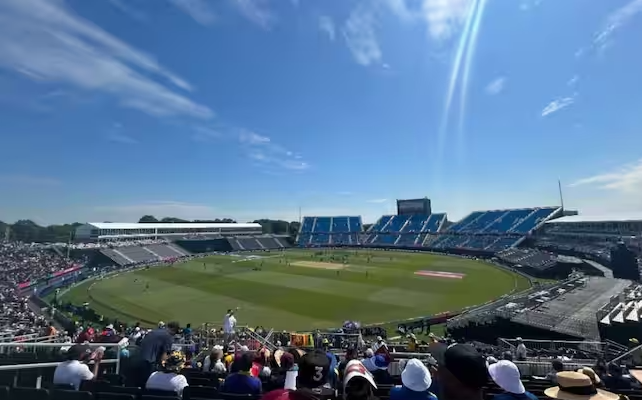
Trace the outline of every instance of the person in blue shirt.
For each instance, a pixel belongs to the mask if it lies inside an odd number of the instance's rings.
[[[408,360],[401,374],[402,385],[393,387],[390,392],[390,400],[437,400],[437,396],[428,390],[432,384],[432,378],[429,370],[422,362],[414,358]]]
[[[234,360],[232,369],[238,371],[229,375],[225,380],[220,390],[221,393],[240,394],[247,394],[260,395],[262,392],[262,384],[260,379],[255,377],[251,376],[250,371],[254,357],[251,353],[247,352]]]
[[[511,361],[507,360],[501,360],[496,363],[489,365],[488,370],[489,374],[494,382],[506,392],[498,394],[493,397],[493,400],[538,400],[537,396],[525,390],[518,367]]]

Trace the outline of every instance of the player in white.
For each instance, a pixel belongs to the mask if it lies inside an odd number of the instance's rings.
[[[224,337],[224,341],[226,345],[233,339],[235,332],[234,330],[237,322],[234,316],[234,310],[228,309],[227,313],[224,318],[223,325]]]

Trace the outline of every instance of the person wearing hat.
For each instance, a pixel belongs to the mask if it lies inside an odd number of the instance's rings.
[[[165,360],[160,370],[152,373],[149,377],[145,385],[145,389],[152,389],[176,392],[178,396],[182,396],[183,391],[185,387],[189,386],[186,377],[178,373],[183,369],[185,362],[185,357],[181,351],[173,351]]]
[[[129,375],[133,381],[132,386],[144,387],[151,373],[159,369],[166,357],[171,353],[175,335],[179,332],[179,326],[178,322],[170,322],[163,328],[155,329],[145,335],[140,344],[140,351],[138,355],[138,360],[133,361],[132,366],[133,370]]]
[[[521,361],[525,361],[527,358],[527,349],[523,342],[522,338],[521,337],[517,337],[516,339],[517,345],[515,353],[516,357],[517,360]]]
[[[375,381],[380,384],[389,385],[393,384],[394,381],[388,371],[389,363],[385,356],[382,354],[376,354],[375,356],[364,360],[363,364],[367,369],[374,377]]]
[[[221,393],[259,395],[262,393],[262,384],[260,379],[251,375],[250,371],[252,367],[254,356],[251,352],[246,352],[235,358],[230,370],[237,371],[228,376],[225,380],[220,390]]]
[[[498,394],[494,396],[494,400],[512,400],[516,399],[529,400],[537,400],[537,397],[533,394],[525,390],[518,367],[511,361],[506,360],[500,360],[498,362],[488,366],[488,372],[492,379],[505,393]]]
[[[401,375],[402,385],[393,387],[390,392],[390,400],[437,400],[436,395],[428,391],[432,384],[432,378],[429,370],[422,362],[414,358],[407,361],[402,371]]]
[[[461,399],[474,400],[480,400],[484,398],[482,389],[488,382],[488,373],[485,359],[478,353],[474,347],[464,344],[456,344],[448,346],[440,343],[436,343],[430,346],[430,352],[437,362],[438,366],[437,373],[439,381],[439,391],[438,398],[441,400],[457,400]]]
[[[100,350],[92,354],[91,346],[84,344],[77,344],[70,347],[66,353],[66,360],[58,365],[54,372],[53,383],[57,385],[72,385],[77,391],[83,380],[94,380],[98,375],[98,370],[103,354]],[[91,371],[87,363],[91,358],[95,362]]]
[[[603,387],[604,385],[597,373],[591,368],[589,367],[583,367],[579,369],[578,368],[577,372],[582,373],[586,375],[590,378],[592,382],[595,387]]]
[[[618,400],[621,396],[601,389],[597,389],[593,384],[590,377],[582,373],[571,371],[564,371],[557,374],[558,386],[552,387],[545,390],[544,393],[549,398],[560,400]]]
[[[226,344],[234,338],[235,328],[237,323],[236,319],[234,315],[234,310],[228,309],[223,321],[224,341]]]
[[[323,351],[317,349],[303,355],[299,361],[299,366],[296,385],[296,390],[284,389],[279,389],[268,392],[263,396],[261,400],[310,400],[311,398],[318,399],[330,399],[336,397],[336,391],[330,387],[327,383],[330,367],[330,361],[327,356]]]
[[[345,375],[343,381],[343,396],[345,400],[371,400],[376,399],[374,391],[378,388],[373,377],[367,370],[359,360],[354,359],[349,361],[345,369]]]
[[[387,347],[387,345],[383,339],[382,336],[377,336],[376,341],[372,346],[372,349],[374,353],[377,353],[377,349],[378,350],[382,347]]]

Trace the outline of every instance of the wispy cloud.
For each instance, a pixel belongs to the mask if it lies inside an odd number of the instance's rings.
[[[125,0],[108,0],[112,5],[120,11],[131,18],[140,21],[147,21],[147,16],[141,11],[131,6],[131,4],[127,4]]]
[[[427,24],[429,33],[432,38],[439,41],[449,39],[457,33],[466,19],[468,15],[471,5],[474,0],[423,0],[423,4],[422,9],[424,18]]]
[[[504,77],[498,77],[487,85],[485,89],[486,93],[490,95],[496,95],[502,92],[504,88],[506,82],[506,78]]]
[[[609,45],[612,37],[615,33],[629,22],[635,17],[642,12],[642,0],[630,0],[627,4],[611,13],[607,18],[603,26],[596,34],[594,38],[593,43],[598,49],[602,50]]]
[[[218,130],[210,127],[204,126],[194,126],[192,129],[194,133],[192,136],[192,139],[199,142],[209,142],[213,140],[218,140],[224,135]]]
[[[108,135],[107,138],[110,141],[123,144],[137,144],[138,140],[128,135],[118,132],[113,132]]]
[[[377,199],[373,199],[366,201],[369,203],[379,204],[384,203],[388,201],[388,199],[384,198],[379,198]]]
[[[216,21],[216,15],[210,6],[210,3],[206,0],[169,0],[172,4],[192,18],[197,22],[203,25],[209,25]]]
[[[572,97],[567,97],[561,98],[554,100],[547,105],[542,111],[541,115],[544,117],[561,110],[571,105],[575,102],[575,96],[570,96]]]
[[[334,41],[336,36],[335,27],[334,23],[331,17],[327,16],[320,16],[319,19],[319,28],[322,32],[326,34],[331,41]]]
[[[542,0],[522,0],[519,6],[521,10],[526,11],[530,10],[539,6],[542,2]]]
[[[21,73],[36,81],[58,82],[89,90],[110,94],[119,100],[121,105],[159,116],[174,115],[208,118],[213,116],[213,112],[207,107],[196,103],[172,88],[146,76],[155,75],[184,90],[192,90],[191,85],[159,64],[154,59],[119,40],[92,23],[81,18],[68,9],[63,2],[42,0],[3,0],[0,4],[0,67]]]
[[[254,23],[265,29],[269,29],[273,25],[276,20],[276,15],[269,9],[268,0],[231,0],[240,13],[249,20]]]
[[[580,78],[579,77],[578,75],[574,75],[568,82],[567,80],[567,86],[572,87],[573,87],[578,83]]]
[[[307,162],[303,161],[301,156],[273,142],[269,137],[260,135],[256,133],[246,130],[241,130],[238,135],[238,139],[245,150],[249,158],[261,165],[267,167],[276,167],[283,169],[297,171],[307,170],[310,166]]]
[[[375,30],[376,18],[374,10],[366,3],[361,3],[354,9],[345,23],[342,32],[347,46],[351,52],[356,62],[362,65],[367,66],[374,64],[380,64],[382,60],[382,53],[377,39]]]
[[[2,174],[0,177],[0,182],[4,184],[11,185],[43,186],[57,186],[62,183],[58,180],[53,178],[47,177],[43,177],[20,174]]]
[[[629,193],[633,192],[642,194],[642,159],[633,163],[620,167],[613,171],[608,172],[581,179],[572,183],[570,186],[592,185],[607,190],[614,190]]]

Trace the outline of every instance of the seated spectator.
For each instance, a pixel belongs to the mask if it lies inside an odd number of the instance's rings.
[[[222,351],[218,349],[214,349],[204,360],[203,365],[203,372],[213,372],[219,374],[225,374],[227,371],[225,366],[222,361],[223,355]]]
[[[54,372],[53,383],[56,385],[72,385],[77,391],[83,380],[93,380],[97,376],[100,363],[103,353],[99,351],[92,353],[91,347],[87,345],[79,345],[77,344],[69,348],[66,354],[67,361],[63,362],[57,366]],[[93,370],[85,363],[91,359],[94,361]]]
[[[275,362],[277,366],[272,372],[271,379],[271,387],[280,389],[285,388],[288,374],[298,374],[298,369],[295,368],[294,358],[292,354],[283,352],[282,350],[276,350],[274,356]],[[293,381],[296,382],[296,377],[295,375]],[[296,388],[296,384],[294,384],[292,388]]]
[[[393,379],[388,371],[389,364],[385,356],[381,354],[377,354],[376,356],[364,360],[363,364],[374,377],[375,381],[379,384],[390,385],[394,383]]]
[[[509,351],[505,351],[502,355],[502,359],[504,360],[513,361],[513,354]]]
[[[475,400],[481,400],[484,398],[483,393],[483,387],[488,383],[488,373],[485,360],[472,346],[461,344],[457,344],[449,346],[440,344],[431,348],[431,353],[437,361],[438,365],[439,386],[440,392],[437,397],[442,400],[454,400],[458,399]]]
[[[376,399],[374,392],[377,388],[377,386],[371,374],[370,374],[359,360],[353,359],[347,365],[345,369],[345,376],[343,380],[343,388],[344,398],[347,400],[372,400]]]
[[[234,360],[231,370],[239,371],[229,375],[225,380],[220,390],[221,393],[240,394],[248,394],[259,395],[262,391],[262,383],[257,377],[251,376],[250,371],[252,367],[253,357],[253,353],[245,352]]]
[[[552,371],[547,374],[545,378],[552,382],[552,383],[557,384],[557,374],[560,372],[564,371],[564,366],[563,362],[559,359],[555,359],[551,362],[552,370]]]
[[[623,376],[622,368],[616,364],[612,363],[608,365],[608,375],[603,379],[604,385],[608,390],[628,390],[632,389],[632,383],[630,379]]]
[[[182,396],[183,391],[185,387],[189,386],[186,378],[184,375],[180,375],[179,372],[183,369],[185,362],[185,356],[179,351],[173,351],[166,359],[160,370],[152,373],[149,377],[145,385],[145,389],[152,389],[176,392],[178,396]]]
[[[263,396],[262,400],[299,400],[322,399],[330,399],[336,396],[335,390],[328,385],[327,382],[330,366],[330,361],[325,353],[320,350],[315,350],[303,355],[300,360],[296,386],[296,390],[280,389],[274,390]]]
[[[510,400],[514,399],[531,400],[537,400],[536,396],[526,390],[522,382],[519,370],[513,362],[506,360],[502,360],[489,366],[488,371],[492,379],[505,393],[495,395],[493,400]]]
[[[358,358],[358,353],[356,348],[352,347],[351,347],[346,350],[346,352],[345,357],[343,361],[340,362],[337,368],[338,370],[339,379],[342,381],[344,380],[344,372],[346,367],[349,362],[350,361]]]
[[[270,355],[270,351],[267,349],[262,349],[257,352],[252,365],[250,372],[252,376],[262,378],[269,378],[271,374],[271,371],[268,365]]]
[[[560,400],[617,400],[621,397],[616,394],[596,388],[592,383],[590,378],[585,374],[572,371],[561,371],[557,376],[558,386],[546,389],[544,393],[547,397]]]
[[[390,400],[437,400],[437,397],[429,391],[432,384],[432,380],[430,372],[426,366],[420,361],[414,358],[407,361],[401,374],[402,386],[396,386],[391,389],[390,394]]]

